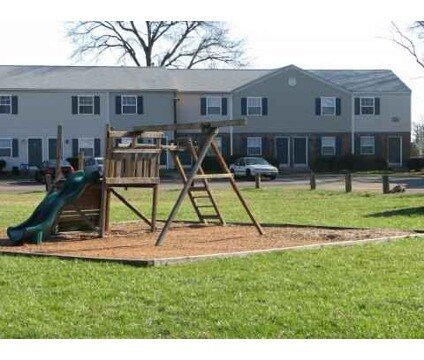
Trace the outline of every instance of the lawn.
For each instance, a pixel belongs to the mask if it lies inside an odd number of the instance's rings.
[[[419,238],[389,243],[305,251],[268,254],[160,268],[141,269],[120,265],[0,256],[2,305],[0,309],[0,338],[424,338],[424,242]],[[243,193],[262,222],[279,222],[414,229],[422,228],[423,195],[386,195],[265,188],[261,190],[244,189]],[[0,228],[25,220],[44,194],[38,192],[23,194],[0,194]],[[216,196],[228,221],[247,221],[233,194],[226,190],[216,190]],[[159,217],[166,218],[178,191],[163,191],[160,196]],[[131,190],[122,192],[146,211],[150,199],[147,192]],[[120,203],[113,202],[112,221],[130,220],[132,216]],[[195,218],[187,203],[182,209],[180,219]]]

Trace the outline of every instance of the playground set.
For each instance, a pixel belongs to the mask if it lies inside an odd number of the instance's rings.
[[[149,226],[151,232],[155,233],[157,229],[157,210],[160,179],[159,173],[160,165],[160,156],[163,151],[169,151],[183,182],[183,187],[170,213],[155,242],[156,246],[162,245],[169,230],[184,200],[188,196],[200,223],[226,225],[218,204],[211,191],[209,179],[227,179],[260,236],[265,233],[243,197],[219,149],[214,141],[220,127],[245,125],[246,119],[235,120],[166,125],[139,126],[130,131],[117,131],[107,127],[106,132],[104,169],[102,178],[98,173],[85,174],[81,169],[64,180],[59,166],[62,155],[62,127],[58,127],[56,158],[57,167],[54,181],[45,197],[25,223],[7,228],[7,235],[14,244],[33,243],[39,244],[55,235],[68,231],[95,231],[100,238],[105,237],[110,230],[111,194],[128,207],[138,218]],[[122,195],[118,188],[131,188],[152,189],[151,219],[143,214]],[[200,130],[203,136],[201,147],[190,137],[177,138],[170,144],[162,144],[164,132],[173,130]],[[222,171],[220,174],[206,174],[202,167],[202,163],[208,151],[212,151]],[[180,152],[189,152],[194,162],[188,175],[180,160]],[[202,212],[204,207],[210,209],[207,215]]]

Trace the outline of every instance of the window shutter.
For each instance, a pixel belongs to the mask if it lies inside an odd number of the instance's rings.
[[[322,154],[322,142],[321,140],[322,136],[317,136],[316,141],[316,151],[315,155],[317,156],[321,156]]]
[[[246,97],[242,97],[241,100],[241,115],[247,115],[247,99]]]
[[[241,150],[241,155],[246,156],[247,154],[247,137],[243,137],[241,140],[241,146],[242,152]]]
[[[72,155],[73,157],[77,157],[78,155],[78,139],[72,139]]]
[[[18,138],[17,140],[16,138],[12,140],[12,157],[19,157],[19,143]]]
[[[137,96],[137,114],[142,114],[144,113],[144,109],[143,96]]]
[[[94,141],[94,156],[96,157],[100,157],[101,155],[101,142],[100,138],[95,138]]]
[[[268,115],[268,99],[265,97],[263,97],[262,100],[262,115],[264,116]]]
[[[354,99],[355,115],[359,115],[360,113],[360,98],[356,98]]]
[[[341,115],[341,100],[340,98],[336,98],[336,114],[337,116]]]
[[[100,97],[98,96],[94,96],[94,114],[99,115],[100,113]]]
[[[355,155],[360,155],[360,135],[355,135]]]
[[[227,99],[226,97],[222,97],[221,102],[221,114],[223,115],[227,115]]]
[[[230,155],[229,142],[229,138],[222,136],[221,140],[222,142],[222,147],[221,151],[224,158],[226,158]]]
[[[200,100],[200,111],[201,115],[206,115],[206,98],[204,97],[203,96]]]
[[[374,135],[374,155],[377,157],[382,157],[383,144],[383,140],[382,136],[380,136],[376,135],[375,137]]]
[[[376,97],[374,101],[375,103],[375,115],[380,115],[380,98]]]
[[[315,115],[321,115],[321,98],[315,98]]]
[[[122,110],[121,112],[121,96],[119,95],[115,97],[115,113],[117,114],[121,114]]]
[[[78,97],[76,96],[72,96],[72,114],[78,114]]]
[[[335,139],[335,151],[337,156],[340,156],[342,152],[342,137],[340,136],[336,136]]]
[[[12,96],[12,114],[18,114],[18,97],[16,96]]]

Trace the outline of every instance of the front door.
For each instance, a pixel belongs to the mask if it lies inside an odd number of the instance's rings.
[[[40,138],[31,138],[29,139],[28,140],[28,164],[31,166],[40,166],[43,160],[42,149],[42,139]]]
[[[389,137],[388,138],[388,163],[392,165],[402,165],[402,138],[398,136],[391,136]]]
[[[293,140],[293,165],[299,167],[307,166],[308,159],[307,152],[307,137],[294,137]]]
[[[289,138],[287,137],[280,137],[276,138],[276,155],[278,162],[280,166],[289,166]]]

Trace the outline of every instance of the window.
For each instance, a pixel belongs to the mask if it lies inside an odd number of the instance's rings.
[[[335,137],[322,137],[321,140],[321,154],[324,156],[332,156],[336,155],[336,141]]]
[[[262,98],[260,97],[248,97],[247,100],[247,115],[262,115]]]
[[[375,143],[374,136],[361,136],[360,139],[360,154],[363,155],[374,155],[375,153]]]
[[[336,98],[334,97],[321,97],[321,115],[335,115],[336,111]]]
[[[92,138],[80,138],[78,142],[79,148],[79,152],[83,152],[85,157],[94,157],[94,139]]]
[[[1,95],[0,98],[0,113],[5,114],[10,114],[12,109],[12,105],[11,96],[9,95]]]
[[[365,98],[360,98],[360,108],[361,114],[366,115],[374,115],[375,111],[375,99],[372,97],[363,97]]]
[[[12,155],[12,140],[10,139],[0,139],[0,157],[11,157]]]
[[[78,113],[81,114],[93,114],[94,112],[94,97],[92,96],[78,96]]]
[[[132,96],[124,95],[126,96],[122,96],[122,114],[136,114],[137,112],[137,98],[136,96]]]
[[[221,115],[221,107],[222,101],[221,97],[207,97],[207,115]]]
[[[262,153],[262,138],[260,137],[248,137],[247,140],[247,155],[250,156],[260,156]]]

